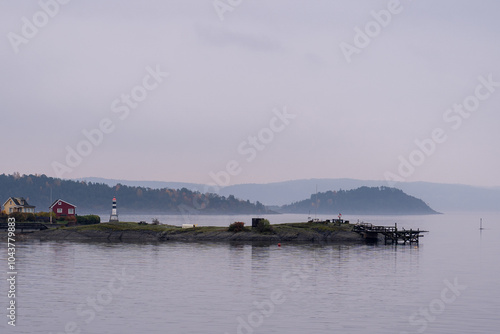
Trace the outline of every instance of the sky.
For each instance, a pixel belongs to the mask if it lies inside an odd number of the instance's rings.
[[[128,1],[66,0],[0,1],[0,74],[1,141],[0,173],[43,174],[67,179],[94,177],[134,180],[172,181],[222,185],[249,183],[263,183],[312,178],[347,178],[409,182],[422,181],[500,187],[500,67],[500,26],[498,1],[414,0],[367,1],[337,0],[158,0]]]

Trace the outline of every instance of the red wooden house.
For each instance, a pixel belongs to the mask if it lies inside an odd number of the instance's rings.
[[[63,200],[59,199],[58,199],[49,207],[50,211],[55,213],[57,217],[64,216],[75,216],[76,214],[76,206]]]

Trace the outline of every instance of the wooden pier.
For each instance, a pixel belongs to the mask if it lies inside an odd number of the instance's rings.
[[[369,223],[359,223],[354,225],[353,231],[358,233],[362,235],[368,241],[378,241],[379,235],[380,234],[384,236],[384,244],[396,244],[400,243],[405,244],[419,244],[419,238],[423,237],[422,233],[429,232],[418,229],[416,230],[411,229],[409,230],[404,229],[398,230],[397,225],[393,226],[379,226],[373,225]]]

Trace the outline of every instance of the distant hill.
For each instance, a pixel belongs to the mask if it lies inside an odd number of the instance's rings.
[[[168,188],[156,189],[118,184],[112,187],[103,183],[98,183],[82,181],[64,180],[48,177],[44,175],[9,175],[1,174],[0,179],[0,201],[2,205],[10,197],[24,197],[30,205],[35,205],[37,212],[48,211],[51,204],[51,189],[52,191],[52,200],[63,199],[77,206],[77,212],[81,214],[105,212],[111,210],[112,197],[117,196],[119,213],[133,213],[146,212],[154,214],[159,213],[182,214],[186,213],[193,214],[262,214],[270,212],[261,203],[238,199],[231,195],[227,197],[216,194],[204,194],[184,188],[180,189],[172,189]]]
[[[259,201],[267,205],[275,205],[279,206],[302,200],[307,197],[317,189],[324,192],[330,190],[352,190],[363,186],[374,187],[388,186],[386,181],[346,179],[303,179],[263,184],[243,184],[227,186],[221,189],[218,194],[224,196],[234,195],[235,197],[247,199],[253,202]],[[423,199],[429,206],[440,212],[481,211],[500,212],[500,187],[481,187],[457,184],[447,184],[424,182],[399,182],[389,186],[398,188],[412,196]],[[161,188],[168,187],[175,188],[184,187],[191,190],[203,192],[205,186],[201,184],[151,181],[137,181],[94,179],[113,186],[119,183],[132,186],[142,186],[154,188]],[[87,182],[93,178],[86,178]]]
[[[480,187],[456,184],[445,184],[425,182],[400,182],[390,186],[400,189],[411,196],[423,199],[428,205],[437,211],[442,212],[488,211],[493,212],[500,212],[500,187]],[[388,182],[382,181],[347,179],[310,179],[306,180],[296,180],[264,184],[247,184],[228,186],[218,193],[223,195],[229,193],[252,200],[257,198],[267,205],[282,205],[301,200],[308,197],[316,188],[320,191],[337,190],[352,190],[363,186],[374,187],[388,186]]]
[[[432,209],[420,199],[408,195],[399,189],[386,187],[362,187],[352,190],[329,191],[311,195],[310,198],[287,205],[282,206],[279,211],[286,213],[307,213],[330,214],[346,213],[347,214],[436,214],[437,212]]]

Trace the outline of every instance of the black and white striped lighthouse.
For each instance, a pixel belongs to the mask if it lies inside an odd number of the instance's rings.
[[[117,211],[117,204],[116,197],[113,198],[112,211],[110,217],[109,222],[119,222]]]

